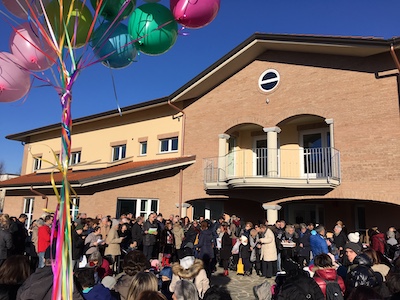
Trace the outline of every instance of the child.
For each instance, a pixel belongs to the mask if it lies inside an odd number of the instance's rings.
[[[239,257],[241,257],[244,265],[244,269],[245,273],[244,274],[245,276],[249,276],[251,275],[252,265],[250,261],[251,252],[252,250],[249,243],[248,244],[248,239],[246,236],[242,235],[240,239],[241,243],[239,246]]]

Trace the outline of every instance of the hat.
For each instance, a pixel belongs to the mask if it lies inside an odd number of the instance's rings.
[[[195,258],[194,256],[187,256],[180,259],[180,264],[182,268],[186,270],[188,269],[194,264]]]
[[[116,219],[112,219],[112,227],[118,226],[119,225],[119,221]]]
[[[248,244],[248,238],[245,236],[243,234],[240,238],[242,244],[245,246]]]
[[[345,246],[345,249],[350,249],[356,253],[357,255],[361,253],[362,247],[357,243],[351,242],[347,242]]]
[[[102,285],[111,290],[112,289],[113,289],[116,283],[116,279],[114,277],[110,276],[105,276],[102,280],[102,282],[101,280]]]
[[[75,228],[75,230],[82,230],[83,229],[83,225],[82,224],[78,224]]]
[[[353,233],[349,233],[348,236],[349,241],[354,243],[358,243],[360,239],[360,234],[357,232]]]

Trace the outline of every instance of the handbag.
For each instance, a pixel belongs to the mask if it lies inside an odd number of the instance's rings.
[[[244,265],[242,261],[242,258],[239,258],[237,265],[237,274],[240,275],[244,275]]]

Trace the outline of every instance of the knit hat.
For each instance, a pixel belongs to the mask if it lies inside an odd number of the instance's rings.
[[[353,232],[355,233],[349,233],[348,236],[349,241],[354,243],[358,243],[360,239],[360,234],[357,232]]]
[[[361,253],[362,247],[357,243],[351,242],[347,242],[345,246],[345,249],[350,249],[356,253],[357,255]]]
[[[105,276],[102,280],[102,282],[101,280],[102,285],[111,290],[112,289],[113,289],[116,283],[116,279],[114,277],[110,276]]]
[[[243,234],[240,238],[242,245],[246,246],[248,243],[248,238],[245,236]]]
[[[83,229],[83,225],[82,224],[78,224],[75,228],[75,230],[82,230]]]

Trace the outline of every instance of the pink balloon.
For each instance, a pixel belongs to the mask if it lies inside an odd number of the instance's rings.
[[[177,22],[189,28],[199,28],[207,25],[215,19],[219,10],[220,6],[220,0],[170,0],[170,8]]]
[[[24,67],[30,70],[35,71],[42,71],[47,69],[51,67],[54,63],[57,58],[56,52],[42,39],[42,41],[38,36],[40,31],[36,28],[32,28],[29,23],[24,23],[15,30],[11,36],[10,41],[10,47],[12,54],[16,56],[21,62]]]
[[[29,4],[33,10],[33,13],[37,16],[41,16],[43,13],[42,8],[41,10],[40,0],[2,0],[2,1],[4,5],[7,9],[10,12],[15,16],[22,19],[27,19],[28,15],[32,16],[32,12],[29,8]],[[50,0],[42,0],[44,6],[48,4]]]
[[[13,55],[9,53],[5,52],[0,52],[0,102],[12,102],[17,100],[21,98],[27,94],[30,88],[30,76],[29,72],[24,70],[19,67],[20,61]]]

